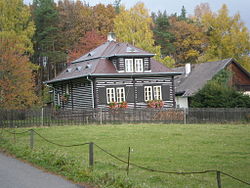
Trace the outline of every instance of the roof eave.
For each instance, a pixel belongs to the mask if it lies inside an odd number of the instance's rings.
[[[137,77],[154,76],[158,77],[159,76],[173,76],[180,75],[183,73],[179,72],[153,72],[149,73],[133,73],[129,74],[127,73],[123,73],[107,74],[92,74],[89,76],[96,77],[115,77],[113,78],[118,77],[116,78],[125,77],[123,78],[127,77],[131,77],[133,78]]]
[[[135,56],[142,57],[152,57],[156,55],[154,54],[115,54],[108,57],[137,57]]]
[[[181,72],[156,72],[152,73],[136,73],[126,74],[118,73],[100,74],[87,74],[79,76],[65,78],[48,81],[43,82],[46,84],[51,84],[57,82],[65,81],[79,78],[88,77],[101,77],[106,78],[110,77],[115,78],[132,78],[150,76],[157,77],[172,76],[181,75]]]

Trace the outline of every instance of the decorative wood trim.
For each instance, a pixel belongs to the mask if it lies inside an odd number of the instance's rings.
[[[94,97],[93,95],[94,99],[94,108],[98,107],[97,106],[97,97],[96,88],[97,90],[96,85],[96,79],[95,78],[92,80],[93,84],[93,93]]]
[[[136,108],[136,93],[135,82],[135,78],[133,78],[133,82],[134,94],[134,108]]]
[[[176,108],[176,104],[175,93],[174,80],[174,76],[172,76],[172,90],[173,94],[172,92],[173,100],[173,107]]]
[[[70,91],[71,97],[71,101],[72,111],[74,107],[74,103],[73,100],[74,102],[73,97],[73,84],[71,80],[70,83],[70,87],[71,93]]]

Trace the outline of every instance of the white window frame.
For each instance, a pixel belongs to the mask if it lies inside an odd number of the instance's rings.
[[[144,100],[147,101],[153,100],[153,93],[152,86],[144,86]]]
[[[116,102],[115,88],[106,88],[107,103],[108,104],[112,102]]]
[[[134,71],[133,60],[134,59],[125,59],[125,72],[133,72]]]
[[[117,88],[116,89],[117,102],[119,103],[122,102],[126,100],[125,97],[125,88],[123,87],[119,87]]]
[[[143,59],[135,59],[135,72],[143,72],[144,67],[143,66]]]
[[[153,86],[154,94],[154,99],[157,100],[162,100],[162,90],[160,85],[158,86]]]

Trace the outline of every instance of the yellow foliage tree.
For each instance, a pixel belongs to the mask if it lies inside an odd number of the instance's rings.
[[[250,58],[249,56],[250,52],[250,34],[248,30],[244,25],[240,18],[239,13],[231,17],[228,14],[228,10],[226,5],[223,5],[221,9],[219,10],[217,14],[210,12],[202,16],[202,24],[206,27],[208,35],[208,46],[207,50],[200,60],[204,62],[210,60],[218,60],[228,58],[234,58],[240,63],[247,69],[250,70],[250,64],[249,66]]]
[[[23,4],[23,0],[0,0],[0,36],[13,37],[18,38],[20,47],[24,49],[26,53],[33,53],[33,45],[31,39],[34,33],[35,29],[34,23],[30,20],[31,15],[29,7]]]
[[[188,62],[191,63],[197,63],[198,61],[198,57],[204,52],[206,45],[207,40],[206,36],[203,32],[202,27],[200,27],[193,23],[188,23],[188,22],[184,20],[180,20],[175,16],[173,16],[169,18],[170,26],[171,24],[170,32],[174,34],[175,38],[174,44],[176,49],[173,55],[178,65],[182,65]]]
[[[122,6],[120,10],[120,14],[118,14],[114,20],[114,31],[119,41],[123,42],[127,42],[139,48],[141,48],[149,52],[154,53],[156,54],[155,59],[163,63],[167,62],[161,57],[160,46],[155,46],[155,42],[153,38],[153,33],[150,27],[153,23],[152,19],[149,14],[149,10],[145,7],[144,3],[139,2],[135,6],[128,10],[127,10],[123,7]],[[166,59],[169,60],[170,56]]]

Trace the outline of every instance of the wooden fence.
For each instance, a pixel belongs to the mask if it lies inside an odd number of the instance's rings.
[[[42,126],[65,125],[75,125],[98,124],[105,124],[136,123],[179,123],[183,124],[192,123],[239,123],[250,122],[250,109],[246,108],[247,109],[236,108],[232,109],[226,108],[205,108],[201,109],[197,108],[183,109],[118,109],[114,110],[108,109],[96,109],[87,111],[85,110],[71,110],[61,109],[57,110],[49,108],[44,108],[40,109],[14,110],[0,110],[0,127],[21,127]]]

